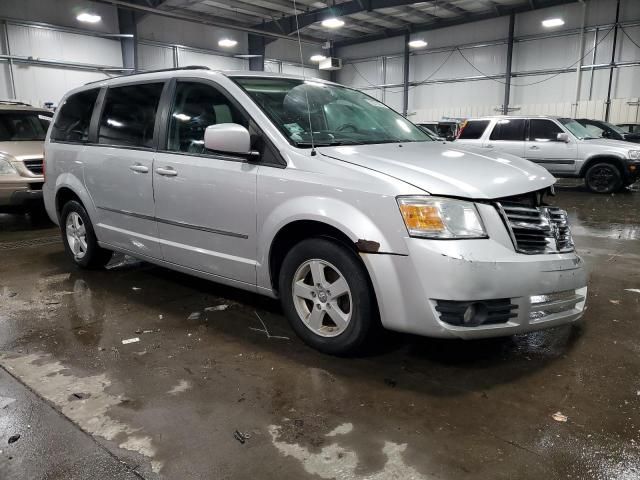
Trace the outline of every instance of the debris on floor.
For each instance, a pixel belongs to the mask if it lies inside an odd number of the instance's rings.
[[[234,434],[234,438],[240,443],[243,444],[252,436],[249,434],[245,433],[238,431],[240,430],[235,430]]]
[[[199,312],[193,312],[188,316],[188,320],[196,320],[200,319],[201,315],[201,313]]]
[[[640,289],[625,289],[625,291],[636,293],[640,294]]]
[[[123,345],[133,343],[139,342],[140,341],[139,337],[132,337],[134,338],[123,339],[122,342]]]
[[[618,305],[620,304],[620,300],[611,300],[610,298],[609,302],[613,304]]]
[[[12,444],[16,442],[20,439],[21,435],[20,434],[16,434],[9,437],[8,442],[8,444]]]
[[[552,417],[553,419],[558,422],[567,422],[568,418],[568,417],[560,412],[557,412],[552,415]]]
[[[132,290],[135,291],[139,291],[142,289],[139,287],[134,287],[136,286],[132,287]]]
[[[173,395],[184,392],[191,388],[191,384],[188,380],[181,379],[172,389],[167,392],[168,394]]]
[[[290,340],[290,338],[285,336],[281,336],[271,335],[266,326],[266,325],[256,310],[255,315],[263,326],[263,329],[261,329],[253,327],[249,327],[250,330],[252,330],[265,333],[268,339],[277,339]]]
[[[220,305],[212,306],[204,308],[205,312],[216,311],[224,311],[228,309],[230,305],[226,304],[222,304]]]

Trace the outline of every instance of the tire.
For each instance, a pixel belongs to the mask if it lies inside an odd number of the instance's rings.
[[[322,352],[333,355],[346,355],[358,352],[378,324],[378,312],[376,302],[366,269],[356,254],[338,242],[323,238],[312,238],[299,243],[292,248],[283,261],[279,279],[279,288],[283,309],[292,327],[305,343]],[[294,283],[298,292],[294,295]],[[319,278],[321,286],[316,285]]]
[[[104,267],[109,261],[113,255],[112,251],[101,248],[98,244],[94,229],[87,213],[82,204],[77,201],[73,200],[66,203],[62,209],[60,225],[65,251],[77,266],[87,269],[96,269]],[[68,232],[68,223],[70,228]]]
[[[613,164],[605,162],[601,162],[590,166],[585,175],[585,184],[590,191],[595,193],[608,194],[618,191],[622,186],[623,183],[621,174],[618,168]]]

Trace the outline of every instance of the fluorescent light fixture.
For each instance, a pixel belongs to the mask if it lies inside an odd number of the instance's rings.
[[[252,58],[259,58],[263,56],[259,54],[235,54],[234,57],[237,58],[251,59]]]
[[[318,62],[322,61],[326,59],[326,56],[319,54],[315,54],[310,57],[310,60],[313,62]]]
[[[97,23],[101,21],[101,17],[100,15],[85,12],[81,13],[76,17],[78,21],[82,22],[91,23]]]
[[[228,48],[233,47],[237,45],[237,41],[232,39],[224,38],[225,39],[221,39],[218,43],[219,46]]]
[[[329,18],[322,21],[322,26],[329,28],[338,28],[344,26],[345,22],[342,20],[338,18]]]
[[[413,40],[408,43],[409,46],[413,48],[423,48],[427,46],[428,44],[427,42],[421,39],[416,39],[418,40]]]
[[[564,20],[560,18],[549,18],[551,19],[546,19],[542,21],[542,25],[547,28],[561,26],[565,24]]]

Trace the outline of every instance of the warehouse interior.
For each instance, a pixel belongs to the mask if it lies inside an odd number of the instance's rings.
[[[265,479],[410,480],[579,478],[623,480],[640,478],[640,146],[640,0],[0,0],[0,479]],[[113,247],[103,268],[84,269],[71,245],[61,189],[84,188],[102,182],[103,191],[133,199],[127,187],[84,171],[76,180],[67,180],[99,147],[100,109],[110,90],[138,81],[185,82],[185,76],[230,84],[241,78],[287,79],[306,85],[341,85],[372,108],[388,110],[402,130],[417,129],[434,145],[421,150],[414,140],[324,144],[313,122],[309,94],[299,98],[310,133],[309,146],[298,136],[304,127],[272,116],[246,86],[225,90],[252,119],[245,130],[248,143],[259,129],[282,164],[269,169],[251,143],[231,164],[250,174],[251,188],[231,176],[206,179],[189,189],[176,190],[168,202],[187,212],[226,210],[231,217],[255,216],[244,220],[257,231],[244,235],[185,218],[161,219],[157,211],[144,215],[125,205],[119,213],[212,235],[229,235],[231,248],[255,239],[256,258],[237,261],[251,266],[252,288],[214,279],[239,253],[221,252],[209,275]],[[286,259],[306,237],[348,244],[376,304],[370,320],[379,324],[358,354],[334,355],[310,342],[294,327],[283,296]],[[389,327],[406,311],[395,305],[418,290],[442,314],[441,298],[422,291],[434,283],[455,291],[443,301],[460,302],[474,320],[484,299],[458,294],[464,287],[523,306],[497,287],[507,273],[517,286],[544,273],[543,290],[526,292],[527,301],[563,290],[571,281],[575,298],[554,297],[554,308],[563,302],[574,308],[571,321],[491,334],[492,324],[437,325],[444,334],[428,335],[418,329]],[[483,238],[415,236],[400,197],[416,198],[416,191],[473,206]],[[517,235],[524,208],[508,202],[528,195],[542,178],[546,183],[535,205],[558,250],[542,249],[553,262],[527,271],[541,255],[526,255]],[[89,108],[88,139],[76,143],[53,137],[71,94],[95,88],[101,92]],[[44,125],[33,154],[22,151],[26,138],[10,137],[2,118],[13,111],[35,113]],[[159,144],[170,135],[160,126],[165,92],[150,131],[154,148],[113,148],[130,156],[141,150],[157,163],[170,153]],[[490,241],[496,226],[484,213],[495,205],[510,253],[489,246],[456,254],[456,243]],[[109,248],[99,231],[126,232],[91,212],[112,210],[93,202],[81,216],[100,248]],[[302,227],[266,234],[272,204],[297,192],[284,211]],[[440,245],[433,250],[447,263],[418,263],[418,239]],[[507,193],[491,194],[516,181],[492,164],[516,165],[523,182]],[[542,120],[556,122],[553,136],[534,143],[533,124]],[[500,124],[522,122],[522,137],[498,138]],[[339,233],[340,216],[369,209],[371,225],[356,217]],[[393,266],[404,262],[419,271],[406,286]],[[362,117],[335,130],[357,137],[368,120]],[[137,199],[159,203],[161,191],[156,183]],[[365,304],[351,284],[349,308]],[[327,199],[348,197],[349,203],[333,210]],[[154,164],[149,176],[178,174]],[[239,197],[206,197],[216,187]],[[493,165],[469,168],[468,155]],[[384,265],[384,281],[375,278],[372,265]],[[545,153],[551,144],[568,147],[560,153]],[[207,144],[211,126],[193,143]],[[399,296],[383,301],[383,291],[397,291]],[[209,243],[190,248],[203,256]],[[188,160],[193,149],[172,156]],[[305,218],[300,203],[315,211]],[[569,247],[560,247],[561,236],[568,235]],[[313,162],[331,166],[314,172]],[[465,334],[477,326],[484,334]],[[387,199],[393,209],[378,209]],[[175,247],[178,239],[159,240]]]

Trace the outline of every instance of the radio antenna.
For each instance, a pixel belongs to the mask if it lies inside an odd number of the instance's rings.
[[[293,0],[294,11],[299,52],[300,60],[302,68],[302,75],[304,80],[306,81],[305,66],[303,56],[302,48],[299,25],[298,20],[297,5],[296,0]],[[315,156],[316,154],[313,132],[311,117],[311,112],[307,89],[305,85],[305,97],[306,101],[309,127],[311,143],[311,156]]]

